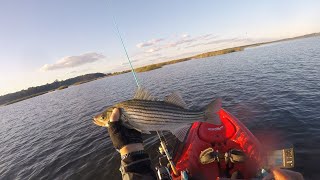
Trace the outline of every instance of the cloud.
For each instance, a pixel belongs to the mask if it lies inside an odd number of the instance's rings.
[[[106,58],[104,55],[96,53],[92,52],[94,53],[87,53],[77,56],[68,56],[63,58],[59,60],[55,63],[51,64],[46,64],[43,66],[41,68],[42,71],[48,71],[61,69],[77,67],[82,65],[95,62],[100,60]]]
[[[215,36],[212,34],[206,34],[198,36],[193,37],[187,34],[182,34],[179,38],[163,46],[163,48],[177,47],[178,46],[189,45],[195,43],[201,42],[203,43],[210,40],[211,39],[217,38],[217,36]]]
[[[181,37],[183,38],[187,38],[191,36],[188,34],[182,34]]]
[[[182,39],[169,43],[168,46],[171,47],[175,47],[182,44],[187,44],[198,40],[195,38],[184,38],[186,39]]]
[[[229,38],[225,39],[221,39],[212,41],[210,41],[204,44],[215,44],[226,43],[230,43],[238,41],[240,39],[234,38]]]
[[[77,71],[72,71],[70,72],[66,73],[68,74],[74,74],[79,72]]]
[[[185,33],[186,34],[173,35],[164,39],[155,39],[142,43],[138,44],[137,47],[142,48],[136,54],[133,59],[138,59],[140,60],[139,64],[149,61],[161,61],[165,59],[172,59],[179,58],[187,56],[192,55],[216,48],[224,48],[227,44],[227,47],[237,45],[243,42],[239,38],[225,37],[218,35],[210,33],[193,36]],[[163,55],[167,55],[164,57]]]
[[[208,39],[217,38],[217,36],[215,36],[212,34],[206,34],[199,36],[199,39],[203,39],[207,40]]]
[[[191,48],[199,46],[210,45],[214,44],[217,45],[221,45],[223,43],[230,43],[237,42],[240,40],[236,38],[227,38],[225,39],[217,39],[209,41],[205,41],[198,43],[193,44],[185,47],[187,48]],[[211,38],[206,39],[209,40],[213,38]]]
[[[153,39],[146,42],[139,43],[136,45],[139,49],[140,48],[151,46],[157,44],[157,43],[162,41],[165,39],[161,38],[157,38],[159,39]]]
[[[131,63],[135,63],[141,61],[137,59],[133,60],[129,60],[131,61]],[[128,65],[129,63],[130,62],[123,62],[122,65]]]
[[[151,48],[145,51],[147,53],[153,53],[158,51],[162,49],[159,47],[153,47],[155,48]]]
[[[154,39],[144,42],[137,44],[136,46],[139,48],[149,47],[152,46],[152,47],[144,51],[146,53],[153,53],[161,50],[164,49],[176,47],[182,45],[187,45],[191,44],[195,42],[202,41],[207,41],[213,38],[215,38],[217,37],[212,34],[206,34],[198,36],[192,37],[191,35],[187,34],[181,34],[181,35],[173,37],[171,40],[172,41],[166,41],[166,39],[162,38]],[[158,42],[163,42],[161,41],[165,41],[164,43],[160,43]]]

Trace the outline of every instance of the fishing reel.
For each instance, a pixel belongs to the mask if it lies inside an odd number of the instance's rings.
[[[159,166],[156,167],[156,169],[157,175],[159,180],[172,180],[172,177],[169,170],[171,168],[173,172],[177,173],[177,170],[176,169],[172,161],[172,159],[170,155],[164,148],[166,148],[166,146],[165,145],[163,149],[162,143],[161,146],[159,148],[159,152],[161,156],[159,158]],[[187,171],[181,171],[180,174],[181,180],[186,180],[188,179],[188,175]],[[177,175],[179,174],[175,174]]]
[[[164,149],[163,149],[161,145],[159,148],[160,157],[159,158],[159,166],[156,167],[156,169],[157,175],[159,180],[172,180],[172,178],[170,174],[169,167],[168,169],[169,162],[166,156]]]
[[[172,180],[172,178],[169,171],[167,167],[163,166],[158,166],[160,167],[156,167],[156,169],[157,175],[159,180]]]

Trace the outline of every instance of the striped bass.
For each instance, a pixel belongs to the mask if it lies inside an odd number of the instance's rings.
[[[143,133],[150,134],[150,131],[170,131],[182,142],[187,132],[190,127],[191,123],[198,121],[204,121],[218,125],[222,124],[221,123],[218,113],[221,107],[221,99],[219,98],[208,104],[205,108],[198,110],[194,110],[188,109],[186,104],[179,93],[175,92],[168,96],[162,101],[158,100],[148,92],[142,89],[138,89],[134,97],[134,99],[118,103],[108,108],[103,112],[94,117],[94,124],[101,126],[106,126],[112,112],[114,108],[119,108],[121,113],[120,119],[123,125],[128,128],[137,130]]]

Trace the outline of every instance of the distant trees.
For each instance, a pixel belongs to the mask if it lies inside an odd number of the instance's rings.
[[[56,80],[52,83],[48,83],[45,85],[33,87],[28,88],[27,90],[23,90],[13,93],[8,94],[1,96],[0,97],[0,105],[6,104],[11,102],[15,102],[21,99],[21,100],[26,99],[29,97],[33,97],[34,96],[43,94],[49,91],[51,91],[59,88],[60,87],[67,87],[74,84],[79,83],[81,83],[91,81],[101,77],[105,77],[107,75],[103,73],[91,73],[93,74],[88,74],[79,76],[62,81]]]

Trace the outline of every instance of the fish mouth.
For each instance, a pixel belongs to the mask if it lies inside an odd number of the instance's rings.
[[[95,115],[93,119],[95,120],[99,119],[102,115],[102,113]]]
[[[100,117],[104,114],[102,113],[101,113],[99,114],[95,116],[94,115],[93,122],[93,123],[97,125],[98,126],[107,127],[107,125],[108,121],[103,119],[103,118]]]

